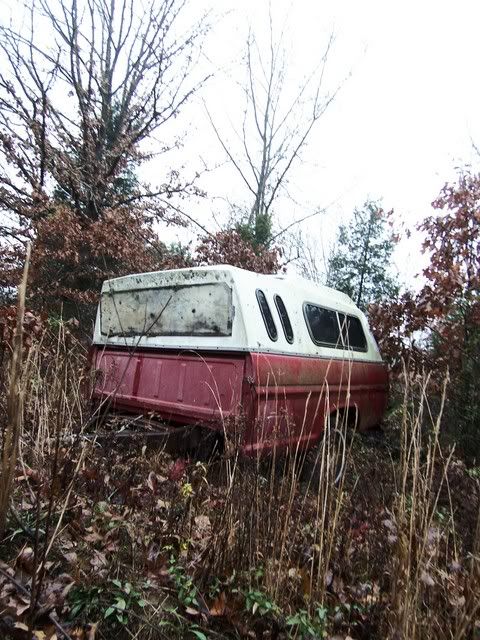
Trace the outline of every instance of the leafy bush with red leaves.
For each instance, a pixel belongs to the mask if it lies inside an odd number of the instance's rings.
[[[105,279],[131,272],[151,270],[155,268],[156,264],[153,254],[148,252],[148,244],[153,238],[152,230],[135,211],[120,210],[108,212],[100,219],[95,221],[83,220],[74,214],[66,207],[58,207],[54,214],[43,220],[37,226],[37,231],[32,254],[32,272],[30,284],[37,296],[41,296],[44,303],[50,307],[59,301],[81,303],[95,302],[102,283]]]
[[[3,365],[10,353],[17,321],[17,307],[14,305],[0,306],[0,365]],[[23,341],[24,349],[28,350],[34,341],[39,339],[45,328],[46,321],[45,317],[28,310],[24,314],[23,331]]]
[[[418,368],[425,367],[439,387],[447,372],[450,378],[446,416],[450,422],[452,431],[460,435],[464,445],[473,456],[480,454],[480,195],[480,175],[466,171],[460,174],[456,183],[445,185],[439,196],[431,205],[440,213],[425,219],[418,227],[425,235],[422,250],[430,256],[430,263],[423,272],[426,282],[417,296],[407,292],[392,303],[379,305],[369,310],[371,323],[383,353],[395,370],[401,369],[402,358]]]
[[[31,226],[32,254],[28,287],[28,305],[37,312],[62,313],[65,318],[74,316],[80,319],[85,315],[91,319],[103,280],[131,273],[186,266],[190,256],[169,249],[159,241],[148,218],[138,209],[119,209],[106,212],[103,217],[95,220],[79,217],[67,206],[62,204],[56,206],[44,217]],[[12,246],[3,246],[1,254],[0,285],[14,297],[15,287],[20,278],[25,252],[23,243],[18,242]]]
[[[420,341],[415,339],[415,332],[423,328],[418,317],[415,296],[408,291],[393,300],[370,305],[368,309],[369,323],[376,339],[383,357],[387,361],[394,372],[402,371],[404,361],[416,370],[422,367],[425,363],[427,354]]]
[[[228,264],[260,273],[277,273],[281,268],[280,262],[281,254],[281,248],[275,247],[270,249],[262,246],[256,248],[235,229],[220,231],[213,235],[207,235],[202,238],[197,250],[197,258],[200,265]]]

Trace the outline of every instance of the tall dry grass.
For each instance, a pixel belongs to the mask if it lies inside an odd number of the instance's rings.
[[[377,541],[361,541],[374,575],[382,575],[380,588],[372,579],[367,596],[362,602],[376,618],[378,637],[418,639],[477,638],[480,621],[480,539],[478,502],[472,542],[462,539],[457,530],[456,497],[449,481],[453,473],[461,473],[466,480],[468,475],[453,449],[444,446],[441,436],[447,381],[440,399],[434,398],[439,408],[433,415],[429,376],[413,376],[405,370],[403,403],[397,412],[398,456],[381,449],[385,458],[377,461],[389,467],[389,476],[381,479],[392,486],[393,501],[387,500],[380,506],[383,513],[383,531],[369,529]],[[297,608],[331,607],[346,597],[345,592],[337,594],[331,580],[352,579],[351,592],[366,579],[364,575],[355,575],[355,569],[345,551],[355,546],[349,518],[358,496],[351,478],[360,456],[353,443],[362,436],[354,436],[348,414],[328,410],[328,396],[324,438],[309,455],[297,447],[287,455],[276,451],[266,462],[259,457],[249,464],[241,463],[238,455],[228,460],[227,497],[222,518],[217,524],[215,544],[212,550],[212,572],[221,575],[243,570],[251,575],[262,567],[262,587],[271,599],[287,611]],[[370,517],[373,523],[380,505],[371,503],[372,513],[365,514],[366,528]],[[339,457],[343,460],[344,473],[337,479]],[[376,558],[374,554],[375,544],[385,551]]]
[[[431,416],[429,395],[429,374],[415,380],[404,370],[404,398],[402,407],[400,460],[395,469],[396,493],[391,530],[395,543],[392,550],[391,573],[391,596],[389,604],[389,636],[396,638],[427,639],[434,638],[473,638],[480,599],[480,583],[478,579],[480,568],[478,519],[473,539],[473,547],[467,556],[457,533],[452,491],[449,483],[454,457],[454,449],[445,450],[440,437],[448,380],[444,384],[438,414]]]
[[[25,312],[25,301],[31,248],[28,244],[22,280],[19,287],[18,294],[17,319],[10,365],[10,374],[7,392],[7,405],[6,409],[7,417],[6,426],[2,435],[1,465],[0,472],[0,539],[3,537],[10,500],[11,489],[17,461],[18,446],[23,420],[23,407],[25,395],[22,385],[22,376],[25,370],[22,365],[23,351],[23,324]]]
[[[32,551],[32,576],[30,588],[30,612],[36,609],[42,590],[48,558],[61,530],[66,511],[70,508],[74,484],[85,457],[86,445],[82,436],[86,424],[85,409],[88,405],[85,361],[85,350],[61,320],[43,331],[32,344],[26,353],[22,353],[20,340],[16,337],[9,377],[1,382],[8,387],[7,413],[8,421],[3,440],[2,480],[2,500],[3,516],[7,520],[9,506],[12,501],[12,493],[16,488],[18,501],[18,491],[22,489],[12,483],[15,475],[29,480],[22,486],[25,490],[19,504],[25,506],[30,517],[28,525],[23,521],[24,515],[11,504],[11,522],[28,536]],[[22,318],[22,306],[19,306],[18,318]],[[10,483],[3,483],[7,471]]]
[[[261,567],[264,589],[273,601],[284,603],[294,598],[311,605],[324,603],[330,579],[332,559],[338,538],[338,531],[345,504],[344,485],[349,469],[351,454],[352,433],[347,433],[354,427],[347,412],[328,411],[329,402],[327,393],[324,426],[324,436],[314,449],[306,451],[298,446],[274,448],[270,455],[260,454],[249,460],[242,459],[238,446],[226,446],[226,451],[231,453],[225,459],[226,498],[221,517],[216,524],[216,535],[211,555],[213,572],[224,575],[237,570],[253,575]],[[260,439],[271,443],[275,436],[275,431],[266,433],[265,416],[260,416],[257,426]],[[294,425],[283,424],[281,436],[288,440],[290,435],[299,434]],[[300,433],[311,427],[304,422]]]
[[[368,483],[360,477],[365,449],[349,413],[328,409],[331,401],[325,388],[325,437],[308,453],[295,446],[287,452],[274,449],[272,456],[244,460],[237,439],[227,444],[223,458],[205,464],[201,491],[191,499],[182,498],[173,481],[163,483],[170,496],[159,495],[168,510],[152,532],[148,522],[155,510],[143,512],[137,507],[135,524],[148,530],[160,548],[175,539],[185,544],[184,556],[201,591],[213,575],[222,581],[223,588],[260,589],[284,614],[324,607],[334,620],[336,607],[353,602],[364,607],[361,622],[371,617],[370,637],[421,640],[428,638],[474,638],[480,605],[480,518],[477,513],[476,528],[470,543],[459,533],[455,491],[451,484],[451,474],[460,467],[453,451],[444,449],[441,436],[443,401],[436,415],[432,414],[428,376],[414,378],[405,370],[403,401],[394,427],[399,433],[399,455],[380,448],[371,456],[369,472],[377,464],[389,472],[380,479],[392,487],[393,501],[373,502],[369,506]],[[84,484],[76,482],[81,472],[103,462],[111,453],[85,442],[83,432],[89,421],[84,349],[61,322],[34,343],[16,376],[18,393],[25,399],[16,465],[24,477],[35,478],[35,482],[15,487],[22,499],[37,506],[33,545],[35,558],[32,600],[39,599],[49,557],[60,536],[68,513],[80,492],[90,512],[102,489],[89,498]],[[123,472],[129,477],[129,466],[135,466],[135,492],[141,485],[140,473],[145,473],[145,484],[155,460],[161,476],[166,476],[160,453],[126,451]],[[207,514],[211,524],[211,540],[201,554],[188,556],[188,543],[197,516]],[[143,569],[141,550],[133,550],[131,567],[126,556],[116,558],[112,574],[137,572],[140,581]],[[355,554],[365,554],[372,577],[367,599],[357,596],[358,586],[369,580],[354,561]],[[364,505],[362,513],[368,532],[359,539],[351,520],[361,496]],[[107,503],[117,491],[110,484],[103,498]],[[259,415],[259,433],[268,427]],[[307,416],[300,428],[303,434],[309,427]],[[376,557],[372,549],[382,547],[383,555]],[[278,406],[285,404],[278,386]],[[210,501],[221,506],[207,511]],[[377,521],[380,508],[384,523]],[[225,432],[230,434],[230,425],[224,424]],[[199,469],[192,463],[192,476]]]

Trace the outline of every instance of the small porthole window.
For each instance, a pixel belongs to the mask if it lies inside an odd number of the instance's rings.
[[[269,336],[272,341],[276,341],[278,337],[276,326],[267,300],[265,295],[263,291],[257,288],[256,295],[257,299],[267,332]]]
[[[294,336],[292,327],[285,304],[280,296],[276,294],[274,297],[274,299],[280,319],[287,342],[291,344],[293,343]]]

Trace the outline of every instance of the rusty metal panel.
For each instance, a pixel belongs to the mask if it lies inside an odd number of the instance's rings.
[[[387,403],[388,381],[386,367],[380,363],[371,363],[285,356],[268,353],[232,354],[190,353],[169,353],[159,350],[139,350],[133,355],[119,348],[97,350],[94,358],[95,368],[102,373],[95,392],[96,400],[109,399],[116,406],[131,411],[153,411],[164,419],[183,424],[201,424],[218,428],[225,424],[225,418],[242,416],[245,421],[244,452],[250,454],[263,450],[268,451],[274,446],[306,446],[317,441],[323,431],[325,415],[343,407],[356,407],[360,420],[359,429],[366,429],[381,421]]]
[[[358,426],[362,430],[373,426],[381,420],[385,412],[388,394],[388,375],[386,366],[381,363],[373,363],[321,358],[306,358],[268,353],[251,353],[252,380],[255,396],[255,417],[248,426],[248,435],[244,447],[246,454],[274,447],[305,445],[315,442],[323,432],[325,416],[340,408],[353,407],[357,410],[360,422]]]

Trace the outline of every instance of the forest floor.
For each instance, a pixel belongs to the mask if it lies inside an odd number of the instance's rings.
[[[349,440],[346,471],[337,487],[323,471],[300,470],[298,463],[284,457],[258,463],[231,453],[210,461],[174,457],[164,451],[146,448],[141,441],[129,444],[107,441],[101,446],[82,437],[41,442],[28,438],[22,442],[7,526],[0,550],[0,634],[1,638],[50,640],[63,637],[87,640],[102,638],[322,638],[363,640],[369,638],[480,638],[480,560],[479,556],[480,468],[467,469],[462,460],[441,451],[436,443],[416,449],[415,440],[402,439],[401,415],[390,418],[383,434],[355,435]]]

